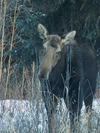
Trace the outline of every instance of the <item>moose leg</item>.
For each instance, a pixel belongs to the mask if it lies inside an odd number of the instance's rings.
[[[46,109],[48,118],[48,127],[49,133],[56,133],[56,125],[55,114],[57,103],[57,98],[56,100],[55,95],[54,97],[52,93],[51,95],[51,92],[49,90],[47,84],[46,86],[42,88],[42,94]]]
[[[79,122],[80,113],[82,106],[83,99],[82,96],[82,91],[79,86],[79,80],[74,79],[70,79],[70,82],[68,83],[70,83],[68,95],[68,102],[65,100],[65,104],[67,102],[68,104],[67,105],[69,110],[70,124],[70,129],[72,133],[74,133],[78,132],[77,129],[77,127],[79,123],[78,120]]]
[[[77,101],[76,101],[72,99],[68,99],[70,100],[69,104],[70,103],[69,107],[70,105],[69,109],[69,113],[70,123],[70,128],[72,131],[72,133],[78,133],[79,131],[79,126],[78,128],[79,124],[80,115],[81,109],[82,108],[78,105],[78,101],[76,98]],[[79,101],[81,105],[82,105],[82,101]],[[75,102],[75,103],[74,104],[74,102]]]
[[[49,109],[48,111],[47,109],[48,121],[48,125],[49,133],[56,133],[56,125],[55,114],[55,110],[53,109]]]
[[[91,112],[92,108],[93,99],[93,95],[91,93],[89,97],[89,95],[84,98],[85,108],[86,106],[86,113],[87,113]]]
[[[93,97],[90,93],[90,96],[85,97],[84,101],[86,109],[87,117],[87,123],[88,129],[88,133],[91,133],[91,121],[92,111],[92,107]]]
[[[85,106],[86,108],[87,118],[88,132],[89,133],[91,133],[91,119],[92,113],[92,109],[93,95],[91,94],[87,96],[86,96],[84,100]]]
[[[92,109],[93,97],[95,93],[96,83],[93,82],[95,81],[89,82],[91,81],[87,81],[84,87],[84,101],[86,109],[86,113],[90,112]]]
[[[84,103],[85,103],[85,107],[86,107],[86,113],[89,113],[87,115],[88,116],[88,119],[87,120],[88,120],[88,133],[91,133],[91,116],[92,116],[92,103],[93,103],[93,97],[95,92],[96,84],[95,80],[92,81],[90,80],[90,81],[88,81],[85,84],[84,90],[86,91],[84,92]],[[91,82],[90,82],[91,81]]]

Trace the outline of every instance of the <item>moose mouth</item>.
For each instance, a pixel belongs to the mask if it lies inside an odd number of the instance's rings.
[[[39,72],[38,76],[40,81],[43,81],[48,80],[49,76],[49,72],[45,73],[42,71],[43,72]]]

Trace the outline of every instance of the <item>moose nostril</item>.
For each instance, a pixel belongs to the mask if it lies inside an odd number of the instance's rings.
[[[48,72],[45,70],[41,71],[40,71],[38,75],[40,81],[41,80],[48,80],[49,76],[49,72]]]
[[[39,72],[38,76],[40,80],[45,78],[45,74],[44,74],[41,72]]]

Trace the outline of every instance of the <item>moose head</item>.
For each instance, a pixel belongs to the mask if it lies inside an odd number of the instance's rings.
[[[64,46],[73,42],[74,40],[75,34],[76,36],[76,31],[72,31],[67,34],[66,34],[65,38],[61,38],[59,35],[49,35],[49,34],[47,30],[42,24],[38,24],[38,30],[40,37],[43,41],[43,46],[45,53],[44,51],[44,55],[41,62],[39,73],[39,78],[42,79],[48,79],[50,73],[55,66],[58,62],[61,56],[61,52]]]

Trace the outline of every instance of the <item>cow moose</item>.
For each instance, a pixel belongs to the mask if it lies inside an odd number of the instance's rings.
[[[43,97],[48,117],[48,123],[49,133],[54,133],[56,132],[55,115],[55,110],[58,102],[57,98],[63,98],[67,108],[69,109],[70,127],[71,131],[74,132],[75,126],[75,122],[74,120],[77,115],[78,120],[80,115],[80,114],[83,102],[83,100],[86,108],[86,112],[90,111],[92,108],[93,97],[95,93],[96,86],[97,68],[96,60],[96,56],[92,48],[89,46],[85,44],[78,44],[75,40],[76,31],[72,31],[68,33],[65,37],[66,38],[62,38],[58,35],[49,35],[47,30],[42,24],[38,24],[38,30],[40,37],[43,41],[43,44],[44,50],[39,69],[39,74],[38,74],[41,85]]]

